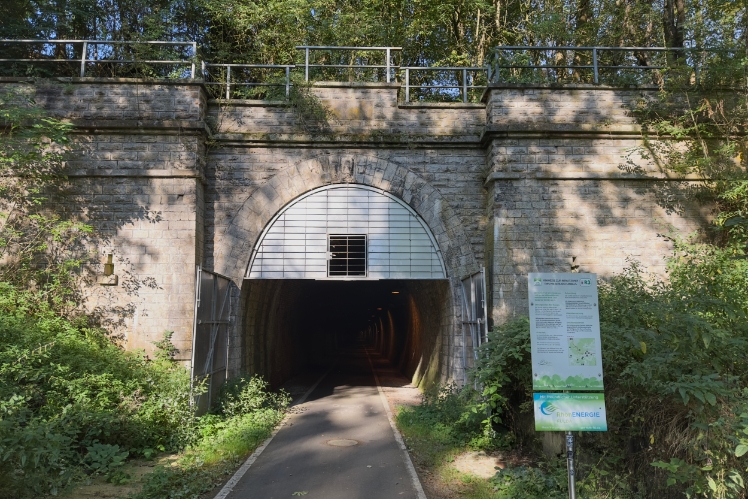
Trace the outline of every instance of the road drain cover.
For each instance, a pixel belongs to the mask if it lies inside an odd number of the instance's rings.
[[[351,439],[333,439],[326,442],[329,446],[339,447],[348,447],[358,445],[358,441]]]

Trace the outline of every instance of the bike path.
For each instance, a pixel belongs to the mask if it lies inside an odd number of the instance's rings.
[[[322,379],[303,404],[294,407],[286,423],[227,495],[225,499],[276,499],[296,497],[335,499],[372,499],[395,498],[422,499],[409,472],[405,457],[395,437],[366,351],[362,348],[343,353],[334,367]]]

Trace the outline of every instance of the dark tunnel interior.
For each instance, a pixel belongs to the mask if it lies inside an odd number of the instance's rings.
[[[419,386],[437,382],[444,351],[442,341],[452,321],[448,280],[281,280],[250,280],[243,297],[244,310],[243,333],[241,338],[243,371],[263,375],[274,387],[309,368],[327,365],[353,345],[363,343],[383,356],[399,371]]]

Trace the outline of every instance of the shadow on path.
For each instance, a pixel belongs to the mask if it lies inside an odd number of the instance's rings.
[[[276,499],[303,496],[308,498],[347,499],[416,498],[417,495],[387,417],[364,346],[360,345],[339,352],[338,360],[304,403],[293,407],[285,425],[229,494],[227,499]],[[409,382],[397,373],[385,360],[370,352],[372,362],[386,386],[404,386]],[[284,386],[298,400],[302,387],[313,385],[314,372],[292,379]]]

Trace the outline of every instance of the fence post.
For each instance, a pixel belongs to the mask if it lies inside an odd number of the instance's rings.
[[[597,47],[593,47],[592,52],[593,60],[594,84],[598,84],[599,82],[598,57],[597,59]]]
[[[391,57],[391,49],[388,47],[386,50],[386,82],[390,84]]]
[[[286,65],[285,70],[286,81],[285,92],[286,98],[289,98],[290,94],[290,67]]]
[[[463,75],[463,102],[466,103],[468,102],[468,96],[467,73],[467,69],[462,69]]]
[[[207,80],[206,75],[206,65],[205,61],[201,61],[201,74],[203,79]]]
[[[309,80],[309,48],[305,46],[305,81],[308,82]]]
[[[409,96],[410,88],[409,75],[410,69],[406,67],[405,72],[405,103],[409,102]]]
[[[493,76],[494,83],[499,83],[500,81],[500,63],[501,51],[498,49],[496,49],[495,54],[496,55],[495,60],[495,64]]]
[[[85,64],[87,56],[87,41],[83,41],[82,53],[81,62],[80,77],[84,77],[85,75]]]
[[[227,64],[226,83],[226,100],[230,99],[230,88],[231,70],[231,66]]]
[[[191,69],[191,78],[194,79],[195,77],[195,62],[197,55],[196,51],[197,49],[196,42],[192,42],[193,53]]]

